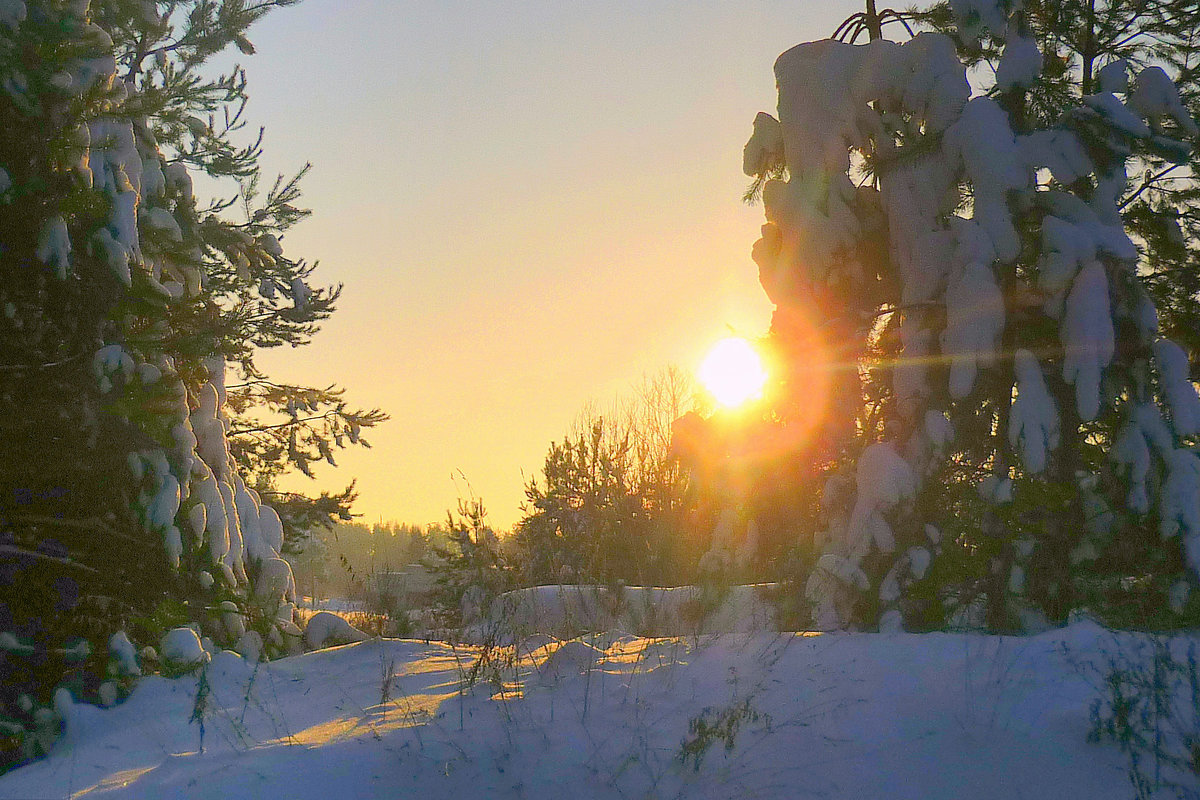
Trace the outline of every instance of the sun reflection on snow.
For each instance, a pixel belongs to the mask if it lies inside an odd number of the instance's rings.
[[[448,699],[458,694],[458,684],[446,684],[447,693],[407,694],[384,703],[363,709],[361,716],[336,718],[309,727],[290,736],[264,742],[262,746],[290,746],[319,747],[367,735],[378,737],[399,730],[423,725],[435,717],[440,706]]]
[[[112,791],[124,788],[128,786],[156,768],[157,765],[150,765],[123,770],[106,776],[94,785],[71,795],[74,798],[96,793]]]

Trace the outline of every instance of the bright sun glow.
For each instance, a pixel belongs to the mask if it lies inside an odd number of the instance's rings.
[[[741,338],[726,338],[716,343],[703,361],[698,372],[698,377],[705,387],[722,406],[735,407],[749,400],[760,396],[767,377],[761,358],[748,341]]]

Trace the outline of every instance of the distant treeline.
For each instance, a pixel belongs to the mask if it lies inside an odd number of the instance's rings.
[[[363,592],[371,575],[402,569],[407,565],[428,561],[435,546],[445,547],[450,539],[445,523],[420,525],[392,522],[382,522],[369,525],[361,523],[339,523],[331,529],[318,529],[301,553],[289,556],[301,594],[322,597],[355,598]]]

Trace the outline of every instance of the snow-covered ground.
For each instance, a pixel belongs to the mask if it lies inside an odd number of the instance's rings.
[[[371,798],[375,797],[600,798],[998,798],[1130,798],[1125,759],[1114,746],[1086,742],[1097,672],[1108,656],[1139,641],[1086,621],[1030,638],[956,634],[740,634],[672,640],[609,636],[590,645],[541,637],[525,642],[515,683],[511,667],[483,668],[475,688],[460,691],[479,650],[410,640],[372,640],[253,666],[232,653],[219,653],[207,667],[208,700],[197,708],[199,678],[145,678],[125,703],[111,709],[71,706],[66,734],[50,757],[0,777],[0,797]],[[705,749],[697,719],[716,731]],[[721,734],[732,729],[729,749]]]

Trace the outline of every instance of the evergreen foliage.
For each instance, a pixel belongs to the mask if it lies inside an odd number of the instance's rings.
[[[689,478],[672,447],[672,426],[694,405],[693,392],[682,374],[670,368],[654,378],[645,380],[634,398],[605,415],[585,411],[570,434],[550,446],[540,476],[528,480],[523,517],[514,530],[515,553],[525,584],[620,582],[636,585],[678,584],[694,576],[695,536],[688,532],[693,498],[688,494]]]
[[[746,174],[761,180],[767,222],[754,253],[764,288],[777,307],[772,328],[786,363],[774,409],[779,419],[804,415],[809,383],[800,371],[827,371],[831,401],[810,448],[809,460],[824,472],[816,561],[805,590],[820,626],[924,627],[958,623],[1033,630],[1084,606],[1118,624],[1160,627],[1194,623],[1200,546],[1195,374],[1196,249],[1194,164],[1197,14],[1193,3],[960,1],[915,16],[937,30],[900,45],[881,39],[877,24],[867,45],[818,42],[794,48],[779,59],[780,117],[759,114],[745,157]]]
[[[80,698],[113,697],[101,684],[114,632],[125,630],[141,644],[155,643],[164,625],[195,624],[227,646],[253,627],[276,653],[291,628],[292,577],[278,557],[284,541],[347,514],[353,491],[313,498],[274,491],[275,480],[293,467],[306,473],[317,459],[333,463],[333,448],[364,442],[358,432],[386,418],[378,410],[350,410],[337,390],[273,384],[255,366],[256,348],[304,345],[333,310],[341,287],[311,287],[314,265],[285,256],[280,238],[309,212],[297,206],[301,172],[260,191],[261,130],[245,144],[246,76],[240,68],[215,77],[205,64],[229,45],[252,54],[247,29],[263,15],[296,0],[31,0],[0,3],[0,451],[0,716],[32,730],[62,677],[77,675],[71,690]],[[236,198],[206,202],[192,191],[193,174],[205,174],[236,189]],[[80,636],[92,643],[84,660],[69,644]],[[243,382],[226,384],[226,364],[236,365]],[[0,756],[0,763],[34,754],[27,748]]]
[[[459,500],[456,512],[447,512],[445,543],[431,543],[433,555],[427,562],[436,577],[435,607],[442,624],[449,629],[462,630],[466,625],[486,619],[494,599],[504,592],[516,587],[516,573],[511,559],[502,546],[500,539],[487,521],[487,511],[481,499],[472,497]]]
[[[1102,73],[1109,65],[1109,79],[1129,81],[1128,71],[1157,65],[1166,69],[1175,82],[1183,105],[1195,119],[1200,113],[1200,15],[1194,3],[1183,0],[1156,0],[1135,3],[1105,0],[1025,0],[1022,5],[1025,23],[1043,55],[1043,72],[1025,96],[1024,112],[1031,126],[1052,127],[1081,97],[1112,89],[1104,84]],[[1138,271],[1147,290],[1154,299],[1162,334],[1186,348],[1195,378],[1200,350],[1200,271],[1196,267],[1200,253],[1200,188],[1195,179],[1200,153],[1194,148],[1175,149],[1164,140],[1165,151],[1149,146],[1134,153],[1126,168],[1131,183],[1117,204],[1126,227],[1139,247]],[[985,63],[993,70],[1003,53],[998,43],[987,37],[977,43],[959,42],[964,61],[973,66]],[[955,31],[951,4],[942,2],[915,16],[924,27],[953,35]]]

